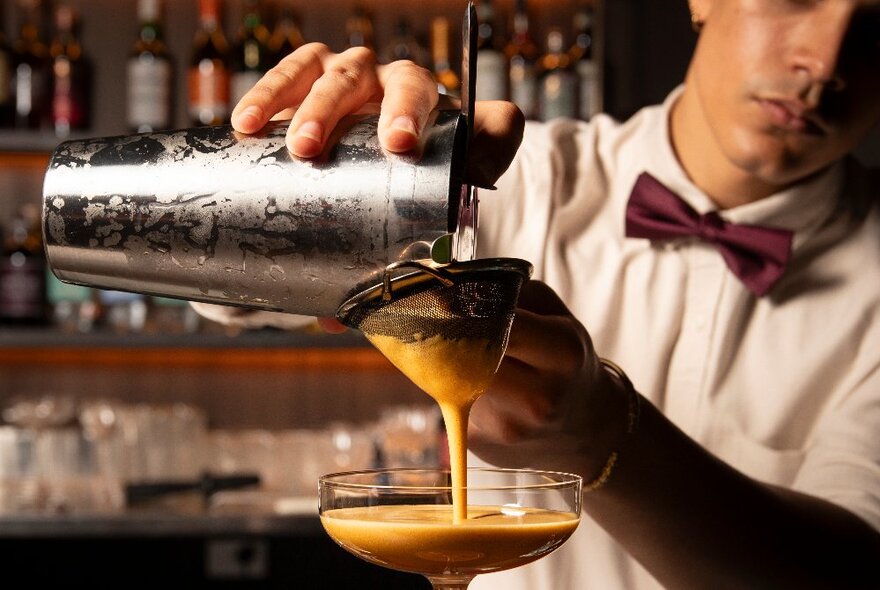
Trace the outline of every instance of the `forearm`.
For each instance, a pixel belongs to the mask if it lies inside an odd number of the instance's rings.
[[[664,585],[671,588],[852,588],[876,586],[878,579],[877,565],[880,561],[880,535],[848,511],[824,501],[754,481],[712,456],[666,419],[658,410],[643,400],[638,430],[626,441],[607,485],[585,495],[585,510]]]

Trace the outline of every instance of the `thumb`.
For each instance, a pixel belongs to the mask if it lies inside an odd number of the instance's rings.
[[[478,187],[492,187],[510,165],[522,140],[525,123],[525,118],[521,111],[512,103],[501,101],[484,101],[476,104],[474,120],[474,133],[469,146],[469,159],[466,172],[467,180]]]

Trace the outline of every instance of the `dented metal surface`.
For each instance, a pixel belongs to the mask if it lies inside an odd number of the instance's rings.
[[[284,143],[287,122],[271,123],[260,135],[242,136],[226,126],[66,142],[53,155],[45,178],[43,218],[47,255],[53,271],[61,280],[100,287],[269,310],[315,315],[333,315],[339,305],[353,293],[376,283],[386,265],[397,260],[427,257],[432,241],[450,232],[472,241],[474,232],[465,227],[474,212],[458,210],[462,184],[458,150],[462,141],[458,111],[443,111],[436,114],[417,154],[402,156],[384,152],[377,141],[377,116],[348,117],[341,123],[325,154],[311,161],[291,157]],[[473,246],[459,242],[457,250],[472,257]]]

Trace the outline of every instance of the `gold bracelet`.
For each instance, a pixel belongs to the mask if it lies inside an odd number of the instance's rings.
[[[605,485],[609,478],[617,461],[618,455],[617,451],[612,451],[609,456],[600,474],[592,481],[583,485],[583,492],[590,492],[598,489]]]
[[[599,363],[606,371],[619,380],[624,387],[627,395],[628,414],[627,417],[627,435],[633,434],[637,428],[640,415],[640,397],[627,375],[618,365],[607,359],[599,358]]]
[[[599,358],[600,365],[613,377],[620,381],[626,391],[628,412],[626,433],[628,438],[634,433],[638,425],[640,414],[640,396],[623,370],[613,362],[603,358]],[[612,451],[599,475],[592,481],[583,485],[583,492],[589,492],[598,489],[607,483],[619,458],[619,451]]]

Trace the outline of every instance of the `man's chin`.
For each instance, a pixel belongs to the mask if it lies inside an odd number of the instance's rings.
[[[730,157],[731,162],[755,181],[780,190],[805,179],[826,168],[831,162],[820,161],[812,157],[808,158],[803,153],[807,150],[793,149],[782,141],[772,139],[758,142],[745,146],[741,145]]]

